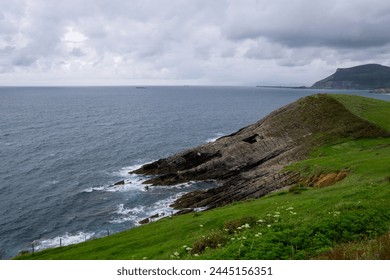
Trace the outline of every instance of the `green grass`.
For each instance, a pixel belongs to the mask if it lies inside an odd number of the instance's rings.
[[[336,144],[330,144],[320,147],[313,151],[309,159],[294,164],[288,168],[306,176],[348,169],[348,176],[340,182],[326,188],[310,188],[298,185],[291,191],[280,191],[259,199],[239,202],[219,208],[199,213],[192,213],[180,216],[168,217],[158,221],[107,237],[65,247],[50,249],[36,253],[21,255],[17,259],[195,259],[294,259],[329,258],[336,248],[341,248],[347,244],[358,244],[377,239],[389,232],[390,226],[390,138],[374,138],[376,139],[341,140]],[[337,95],[336,99],[341,100],[353,113],[361,107],[366,108],[359,114],[370,121],[387,129],[389,102],[379,102],[377,107],[371,100]],[[370,254],[371,258],[375,258],[375,254]]]
[[[390,132],[390,109],[389,102],[385,102],[380,100],[362,97],[347,95],[333,94],[331,96],[341,103],[350,111],[354,114],[379,126]]]

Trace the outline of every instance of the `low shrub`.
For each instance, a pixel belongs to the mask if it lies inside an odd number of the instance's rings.
[[[203,237],[195,242],[193,245],[191,252],[194,254],[198,254],[202,252],[207,248],[211,248],[213,249],[221,247],[226,243],[227,239],[226,235],[223,231],[217,230],[219,231],[213,231],[207,236]]]

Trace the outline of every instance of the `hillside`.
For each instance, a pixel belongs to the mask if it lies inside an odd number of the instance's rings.
[[[390,230],[390,209],[387,204],[390,199],[390,176],[388,168],[390,164],[390,141],[389,134],[390,103],[356,96],[338,95],[314,95],[284,107],[271,114],[272,119],[292,109],[297,110],[301,107],[314,113],[301,117],[293,115],[299,119],[289,118],[284,128],[294,129],[308,125],[315,132],[310,141],[303,139],[305,144],[310,144],[310,149],[301,154],[306,158],[283,167],[280,172],[297,174],[299,180],[288,188],[273,192],[261,198],[236,202],[210,210],[165,218],[158,221],[107,237],[88,241],[80,244],[46,250],[32,255],[28,253],[21,254],[17,259],[232,259],[294,259],[329,258],[335,249],[344,248],[350,253],[342,252],[343,258],[358,258],[363,255],[367,259],[389,258],[390,254],[386,254],[386,249],[390,244],[383,244]],[[331,118],[333,126],[313,108],[317,108],[318,103],[333,105],[324,107],[331,111],[325,115],[337,114],[337,118]],[[374,252],[368,255],[364,248],[365,244],[377,244]],[[229,137],[239,134],[251,127],[260,132],[259,126],[250,126]],[[280,134],[272,134],[274,137],[291,133],[287,130]],[[354,254],[354,246],[358,246],[359,255]],[[263,124],[269,121],[268,117],[258,123]],[[342,176],[341,180],[333,180],[338,176]],[[341,116],[336,112],[342,108]]]
[[[368,64],[366,65],[362,65],[349,68],[341,68],[337,69],[335,73],[328,77],[313,84],[312,88],[319,89],[362,89],[360,90],[390,88],[390,67],[380,65],[376,64]]]
[[[217,180],[222,186],[204,191],[196,191],[186,194],[174,203],[174,207],[178,209],[191,209],[199,207],[205,207],[212,208],[236,201],[251,198],[258,198],[276,190],[296,184],[300,179],[296,172],[283,171],[283,168],[292,163],[306,158],[313,147],[326,143],[337,142],[339,138],[348,138],[355,139],[365,137],[375,137],[387,135],[386,131],[354,114],[335,98],[321,94],[306,97],[275,111],[263,119],[230,135],[220,138],[216,141],[177,154],[146,165],[134,172],[155,176],[147,182],[157,185],[176,184],[196,180]]]

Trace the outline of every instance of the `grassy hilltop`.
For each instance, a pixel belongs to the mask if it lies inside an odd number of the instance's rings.
[[[264,197],[237,202],[203,212],[170,217],[104,238],[97,239],[74,245],[46,250],[32,254],[21,254],[15,259],[261,259],[390,259],[390,138],[388,134],[381,137],[373,137],[367,138],[337,137],[313,147],[308,158],[285,167],[284,171],[293,172],[300,175],[298,182],[288,188],[276,191]],[[390,132],[390,103],[362,97],[342,95],[329,95],[329,97],[342,104],[352,114],[375,125],[385,131]]]

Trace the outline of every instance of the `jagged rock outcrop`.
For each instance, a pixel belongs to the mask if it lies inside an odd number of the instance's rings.
[[[125,181],[123,180],[119,181],[115,183],[114,182],[114,186],[124,185],[125,183]]]
[[[246,127],[230,135],[222,137],[215,141],[145,165],[134,172],[140,174],[154,175],[146,183],[157,185],[171,185],[196,180],[216,180],[220,183],[219,187],[191,192],[178,199],[172,206],[177,209],[220,206],[231,202],[251,198],[258,198],[278,189],[295,184],[301,181],[299,174],[282,170],[285,166],[305,158],[313,147],[328,142],[336,141],[343,137],[357,138],[362,137],[375,137],[387,135],[386,131],[354,115],[335,99],[328,95],[322,94],[306,97],[281,108],[254,124]]]
[[[348,68],[341,68],[337,69],[335,73],[328,77],[313,84],[312,88],[321,89],[358,89],[365,90],[369,89],[390,88],[390,67],[384,66],[377,64],[367,64]]]

